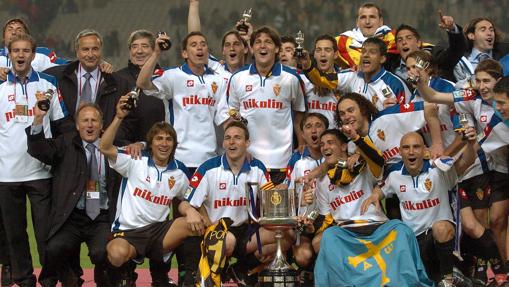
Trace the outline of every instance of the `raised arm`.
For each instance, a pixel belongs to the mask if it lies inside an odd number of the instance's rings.
[[[426,122],[427,122],[432,143],[431,150],[431,155],[433,159],[437,158],[444,154],[444,149],[443,142],[441,134],[441,123],[438,117],[438,107],[434,104],[430,104],[425,102],[424,107],[424,115]]]
[[[117,151],[117,147],[112,144],[114,140],[117,132],[124,118],[128,115],[129,111],[124,108],[129,96],[124,94],[119,100],[116,107],[116,114],[113,120],[104,133],[101,138],[99,148],[101,152],[107,157],[110,162],[116,162],[117,157],[118,153]]]
[[[137,87],[138,87],[144,90],[155,90],[156,86],[152,83],[151,78],[153,74],[156,65],[160,57],[161,51],[159,47],[159,43],[163,43],[165,39],[169,40],[169,37],[166,35],[159,35],[156,40],[154,51],[143,66],[138,76],[136,83]]]
[[[417,85],[417,89],[420,95],[424,100],[432,103],[443,104],[449,105],[454,103],[454,97],[452,93],[445,93],[439,92],[428,86],[430,78],[429,74],[423,69],[418,69],[419,75]]]
[[[199,0],[189,0],[188,21],[188,33],[194,32],[197,31],[201,31],[201,23],[199,13]]]
[[[470,167],[474,162],[477,156],[477,151],[479,147],[477,143],[477,136],[475,128],[469,126],[465,131],[466,145],[461,149],[456,157],[459,157],[455,162],[454,167],[458,176],[462,175],[468,167]]]

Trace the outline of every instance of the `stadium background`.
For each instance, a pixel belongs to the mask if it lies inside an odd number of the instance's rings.
[[[84,28],[94,28],[104,36],[104,58],[118,68],[125,67],[128,58],[127,37],[131,31],[142,28],[154,31],[166,31],[173,40],[172,50],[163,54],[161,65],[166,66],[180,65],[180,42],[187,32],[188,0],[0,0],[0,19],[6,20],[13,17],[20,17],[28,21],[33,36],[37,39],[38,45],[50,47],[56,51],[58,56],[68,59],[74,59],[73,45],[75,35]],[[274,27],[283,35],[295,35],[299,29],[304,32],[306,40],[304,46],[309,48],[314,38],[320,34],[327,33],[334,35],[354,27],[357,7],[366,1],[348,0],[201,0],[200,11],[202,30],[207,36],[212,53],[220,58],[222,34],[233,27],[236,21],[240,19],[243,10],[251,7],[253,11],[252,23],[256,26],[267,24]],[[401,23],[412,25],[419,30],[424,41],[435,43],[446,41],[446,34],[438,28],[437,10],[441,9],[445,15],[452,15],[458,24],[463,26],[474,17],[488,16],[494,20],[503,35],[509,33],[508,18],[509,1],[485,0],[447,0],[437,1],[413,0],[383,0],[375,2],[383,8],[384,23],[395,29]],[[33,234],[30,226],[31,246],[35,265],[39,265]],[[90,267],[86,249],[82,248],[82,267]]]

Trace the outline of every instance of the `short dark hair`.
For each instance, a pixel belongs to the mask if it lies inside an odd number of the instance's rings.
[[[276,47],[280,48],[281,46],[281,39],[277,31],[274,29],[268,26],[262,26],[253,32],[250,38],[250,44],[251,48],[253,46],[256,39],[263,33],[267,34],[272,40],[274,43]]]
[[[314,117],[319,119],[324,125],[325,129],[328,129],[329,125],[329,121],[328,120],[323,114],[319,113],[305,113],[300,124],[300,129],[303,130],[305,123],[308,119]]]
[[[139,39],[144,39],[144,38],[148,39],[151,47],[153,50],[155,47],[155,35],[151,32],[147,30],[142,29],[140,30],[136,30],[131,33],[128,39],[128,48],[130,49],[133,42]]]
[[[36,44],[35,40],[31,35],[27,34],[21,34],[19,35],[15,35],[8,44],[8,51],[11,51],[11,47],[14,42],[21,41],[26,41],[30,43],[32,51],[34,54],[36,51]]]
[[[508,97],[509,99],[509,76],[505,76],[507,77],[502,77],[495,85],[493,89],[493,93],[501,94],[504,93],[506,97]]]
[[[297,44],[295,38],[291,36],[287,35],[283,35],[282,37],[281,35],[281,44],[286,43],[291,43],[295,46],[293,47],[297,47]]]
[[[411,32],[416,38],[418,40],[422,39],[417,29],[412,26],[406,24],[402,24],[396,29],[396,33],[395,36],[397,41],[397,36],[400,31],[407,30]]]
[[[373,8],[377,9],[380,18],[384,17],[382,15],[382,9],[377,5],[371,2],[368,2],[363,4],[359,7],[358,11],[363,8]],[[357,18],[359,17],[359,13],[357,13]]]
[[[333,49],[335,52],[338,51],[337,42],[336,44],[336,39],[332,36],[328,34],[324,34],[320,35],[315,39],[314,44],[315,47],[313,48],[316,48],[316,45],[318,41],[327,40],[331,42],[332,42]]]
[[[96,110],[99,114],[99,118],[101,125],[103,122],[103,114],[102,110],[98,104],[94,103],[84,103],[79,106],[75,114],[75,121],[77,124],[79,117],[80,113],[86,108],[91,108]]]
[[[385,56],[387,56],[387,47],[384,41],[377,37],[369,37],[363,42],[362,47],[364,47],[369,44],[372,44],[378,46],[380,54],[380,55]]]
[[[332,135],[338,139],[341,142],[345,144],[349,141],[347,137],[341,132],[337,129],[327,129],[320,135],[320,139],[321,139],[326,135]]]
[[[464,30],[464,34],[467,41],[467,51],[469,52],[472,50],[473,46],[473,40],[468,39],[468,34],[472,33],[473,35],[475,32],[476,26],[479,22],[483,21],[487,21],[491,23],[493,27],[495,36],[494,47],[495,50],[498,44],[502,39],[502,35],[501,34],[498,30],[494,23],[490,18],[486,17],[479,17],[473,19],[467,24],[465,29]]]
[[[356,93],[347,93],[342,95],[338,101],[336,108],[335,114],[335,118],[338,128],[342,125],[339,114],[339,106],[342,101],[349,99],[355,102],[359,107],[360,111],[362,115],[368,118],[368,121],[371,121],[378,112],[377,108],[370,101],[360,94]]]
[[[499,62],[495,60],[491,59],[485,59],[478,64],[475,70],[474,74],[478,72],[485,72],[489,74],[491,76],[496,79],[502,78],[503,76],[503,68]]]
[[[221,47],[224,47],[225,42],[227,37],[230,35],[235,35],[238,40],[246,47],[248,46],[248,44],[245,39],[241,36],[238,30],[229,30],[223,35],[221,43]]]
[[[191,32],[183,39],[182,44],[182,50],[186,50],[189,39],[190,38],[194,36],[201,36],[206,40],[204,41],[208,42],[206,36],[202,33],[198,31],[195,31]]]
[[[177,138],[177,134],[173,126],[168,123],[164,121],[160,121],[162,122],[158,122],[154,123],[147,133],[146,137],[148,150],[151,151],[151,148],[154,137],[159,133],[162,132],[169,134],[173,139],[174,143],[174,145],[170,155],[169,160],[173,160],[177,146],[178,142]]]
[[[245,139],[248,140],[250,139],[250,136],[249,131],[246,125],[240,121],[231,121],[231,122],[227,124],[225,128],[225,132],[230,128],[236,127],[241,129],[243,130],[245,135]]]
[[[8,25],[12,23],[18,23],[22,25],[24,29],[26,34],[30,35],[30,31],[28,26],[27,24],[23,19],[19,18],[11,18],[6,21],[3,27],[3,32],[2,36],[5,35],[5,31],[6,31]]]

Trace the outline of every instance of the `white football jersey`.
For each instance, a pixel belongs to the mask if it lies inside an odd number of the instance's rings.
[[[207,67],[204,75],[198,76],[193,74],[188,65],[184,64],[182,66],[164,71],[157,69],[152,81],[158,90],[144,91],[147,95],[154,95],[162,99],[168,100],[168,104],[166,116],[167,121],[174,126],[178,136],[178,144],[175,157],[180,159],[189,167],[196,167],[206,160],[216,155],[216,132],[215,127],[220,125],[229,117],[225,95],[226,81]]]
[[[238,226],[248,222],[248,204],[253,204],[247,200],[246,191],[246,182],[258,183],[260,186],[268,182],[268,175],[265,166],[258,159],[252,159],[249,163],[246,159],[238,175],[233,174],[225,155],[212,158],[203,163],[196,171],[191,179],[190,186],[185,196],[186,199],[193,207],[198,208],[204,206],[212,223],[227,217],[233,220],[232,226]],[[252,187],[253,198],[257,199],[258,193],[258,188]]]
[[[370,196],[377,180],[371,173],[367,166],[361,173],[356,176],[350,184],[343,186],[332,185],[327,185],[327,190],[324,190],[324,185],[318,185],[317,197],[318,201],[317,204],[322,207],[327,206],[330,213],[338,224],[352,220],[375,222],[383,222],[389,220],[381,210],[377,210],[374,205],[370,205],[368,209],[364,214],[360,215],[360,209],[362,202]],[[345,225],[357,225],[357,223],[353,223]]]
[[[308,174],[312,170],[318,167],[323,161],[323,157],[318,160],[312,158],[307,147],[305,147],[303,153],[294,152],[288,164],[287,171],[287,177],[286,181],[290,189],[296,189],[296,196],[298,197],[295,202],[300,202],[302,198],[303,186],[299,184],[295,184],[295,180],[298,178]],[[325,185],[321,188],[326,190],[329,183],[328,179],[326,176],[322,178],[314,179],[311,185],[315,193],[315,198],[312,204],[306,205],[298,204],[298,215],[305,215],[315,209],[324,215],[329,214],[328,209],[319,209],[316,203],[316,198],[318,190],[317,185]]]
[[[49,91],[53,93],[50,101],[51,105],[49,110],[43,119],[43,130],[46,138],[52,138],[50,122],[61,119],[68,115],[58,88],[57,80],[52,76],[34,71],[30,71],[25,83],[21,83],[11,71],[7,75],[7,80],[0,84],[0,110],[3,115],[0,120],[0,171],[0,182],[21,182],[40,179],[50,178],[51,175],[49,171],[50,167],[30,156],[27,152],[27,140],[25,128],[31,126],[34,119],[34,111],[37,100],[36,94],[41,95]],[[17,115],[16,108],[17,106],[26,111],[26,116]]]
[[[184,164],[176,160],[171,160],[166,167],[160,167],[156,166],[153,160],[148,154],[144,154],[140,159],[132,159],[130,155],[126,154],[123,150],[119,149],[115,164],[109,161],[110,167],[114,169],[123,176],[118,197],[115,219],[112,225],[112,231],[128,230],[143,227],[153,223],[166,221],[170,212],[172,199],[176,197],[182,200],[189,183],[187,175],[188,171]]]
[[[249,151],[252,155],[264,162],[269,169],[284,169],[292,154],[293,126],[292,111],[305,112],[303,83],[296,70],[285,66],[279,63],[275,63],[272,70],[267,77],[259,75],[254,64],[245,67],[231,77],[228,89],[228,102],[231,108],[239,110],[242,117],[248,120],[248,127],[251,139]]]
[[[390,165],[400,160],[401,158],[399,151],[400,141],[403,136],[410,132],[417,131],[425,125],[424,112],[424,103],[421,102],[391,106],[380,112],[376,116],[370,124],[369,133],[370,138],[377,148],[381,151],[386,164]]]
[[[393,165],[385,181],[382,191],[386,197],[390,195],[395,195],[399,198],[402,221],[409,225],[416,235],[416,236],[430,229],[435,222],[443,220],[454,222],[449,201],[448,191],[452,189],[456,184],[458,179],[454,167],[445,172],[431,166],[430,161],[425,160],[421,171],[419,175],[414,177],[409,174],[402,162]]]
[[[301,77],[304,83],[305,89],[305,93],[307,112],[310,113],[319,113],[323,115],[328,119],[329,123],[328,129],[332,129],[337,128],[335,117],[335,113],[338,101],[339,95],[335,95],[339,91],[327,90],[324,95],[320,94],[312,83],[305,77]]]
[[[453,91],[454,102],[455,108],[458,113],[465,113],[471,116],[474,120],[474,125],[479,135],[483,134],[486,129],[489,129],[488,124],[493,117],[495,112],[492,106],[481,98],[475,90],[467,89]],[[496,150],[498,151],[493,151],[489,154],[486,154],[482,151],[478,152],[478,157],[474,163],[463,176],[462,179],[463,180],[488,172],[490,170],[495,170],[502,173],[507,173],[506,151],[502,150]]]

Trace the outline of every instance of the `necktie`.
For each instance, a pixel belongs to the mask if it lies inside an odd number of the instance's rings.
[[[89,162],[89,180],[93,181],[97,183],[99,182],[98,165],[97,159],[95,153],[95,146],[89,143],[86,147],[91,154]],[[100,197],[93,198],[86,196],[85,206],[86,214],[93,220],[99,215],[100,211]],[[98,191],[100,190],[95,190]]]
[[[87,72],[87,73],[84,74],[84,76],[86,80],[82,88],[82,91],[80,100],[80,104],[83,103],[88,103],[92,102],[92,90],[90,81],[91,75],[91,74]]]

